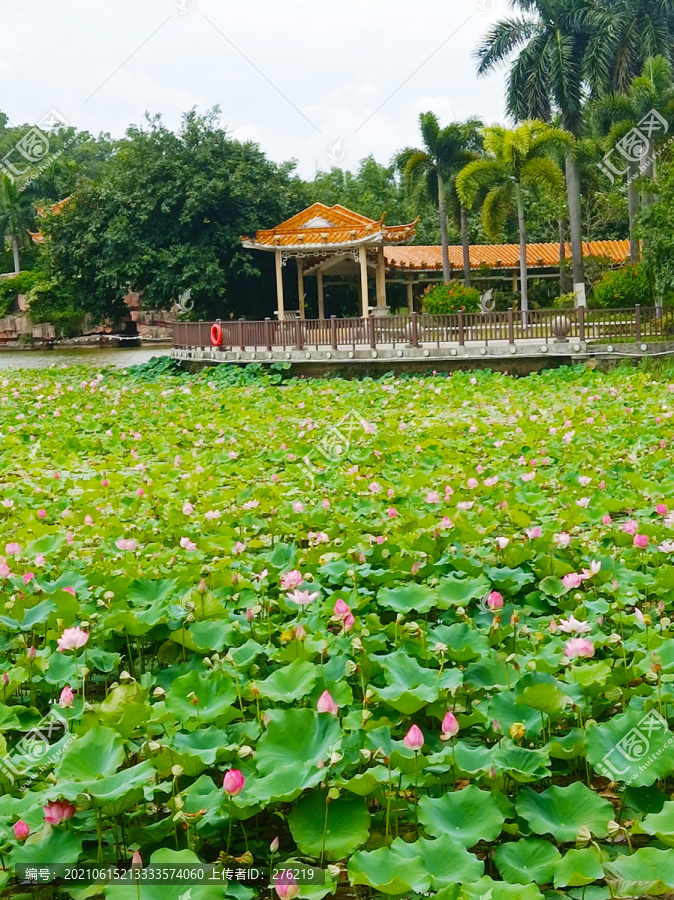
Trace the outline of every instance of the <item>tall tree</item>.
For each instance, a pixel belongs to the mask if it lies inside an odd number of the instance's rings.
[[[507,84],[507,110],[518,121],[534,118],[550,122],[555,108],[559,110],[563,127],[578,139],[583,129],[583,101],[585,80],[593,65],[586,57],[589,40],[593,32],[604,19],[588,0],[513,0],[526,15],[502,20],[493,26],[476,52],[479,61],[478,74],[482,75],[507,62],[515,52],[519,52],[510,69]],[[574,285],[584,283],[581,223],[580,172],[575,147],[568,143],[565,162]]]
[[[19,183],[11,180],[3,174],[0,178],[0,232],[11,245],[13,256],[15,274],[20,272],[20,247],[26,243],[28,230],[33,225],[35,218],[35,210],[28,194],[21,191]]]
[[[561,170],[551,154],[561,147],[567,147],[572,139],[564,130],[534,120],[522,123],[512,131],[499,126],[487,128],[484,134],[485,157],[469,163],[458,175],[456,181],[459,197],[468,208],[482,195],[482,215],[485,232],[495,240],[501,231],[505,218],[513,211],[517,213],[520,251],[521,305],[523,325],[526,325],[528,304],[526,247],[527,241],[523,188],[544,189],[553,194],[563,192],[564,180]]]
[[[672,83],[673,73],[669,58],[658,56],[646,61],[640,75],[633,78],[625,93],[606,94],[591,104],[591,117],[596,130],[606,137],[606,147],[611,150],[619,147],[622,139],[636,128],[641,121],[655,110],[669,123],[674,117],[674,88]],[[647,144],[637,142],[636,147],[642,150],[645,159],[641,160],[633,153],[628,153],[625,161],[630,235],[630,262],[639,262],[639,244],[636,234],[636,220],[641,204],[640,194],[637,181],[640,171],[653,176],[656,168],[656,155],[659,142],[656,132],[649,136]]]
[[[471,119],[463,123],[453,123],[441,129],[437,116],[431,112],[420,114],[420,126],[424,145],[423,149],[406,148],[396,155],[396,164],[404,178],[411,182],[425,181],[428,194],[437,205],[440,219],[443,269],[443,280],[448,283],[451,277],[448,252],[447,203],[448,197],[455,200],[458,209],[462,243],[464,280],[466,284],[470,285],[470,269],[467,213],[456,192],[455,181],[457,173],[470,161],[476,159],[480,152],[482,124],[478,119]]]

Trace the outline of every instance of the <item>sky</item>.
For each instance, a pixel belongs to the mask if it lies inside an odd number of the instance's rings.
[[[166,125],[177,129],[183,112],[195,106],[201,113],[219,104],[222,123],[234,138],[255,141],[276,162],[295,158],[300,174],[307,178],[334,165],[354,170],[368,154],[386,164],[400,147],[419,144],[418,115],[432,109],[443,123],[478,115],[486,122],[504,121],[504,72],[477,79],[472,53],[491,23],[509,12],[505,0],[243,0],[26,0],[14,5],[5,0],[0,28],[0,107],[14,125],[39,122],[52,111],[79,129],[121,137],[129,124],[141,124],[146,113],[160,113]]]

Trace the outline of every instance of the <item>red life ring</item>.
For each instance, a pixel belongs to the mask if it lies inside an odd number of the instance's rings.
[[[216,323],[212,325],[210,335],[212,345],[216,346],[220,346],[223,340],[223,336],[222,329],[220,325]]]

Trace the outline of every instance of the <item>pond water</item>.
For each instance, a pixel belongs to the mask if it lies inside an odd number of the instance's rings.
[[[22,368],[38,369],[66,365],[91,365],[101,367],[113,366],[122,368],[146,362],[153,357],[170,355],[170,345],[153,346],[124,348],[103,348],[99,347],[83,348],[59,348],[51,350],[0,351],[0,370]]]

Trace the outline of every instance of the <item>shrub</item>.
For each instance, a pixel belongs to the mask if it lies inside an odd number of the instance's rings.
[[[424,311],[431,314],[452,314],[462,310],[466,312],[474,312],[480,309],[480,292],[474,288],[469,288],[458,282],[451,283],[428,286],[424,292]]]
[[[7,278],[0,281],[0,316],[6,315],[19,294],[26,294],[34,285],[38,277],[37,273],[32,271],[25,271],[11,278]]]
[[[640,264],[626,265],[618,269],[606,272],[595,286],[593,290],[593,299],[596,304],[604,308],[618,308],[633,307],[638,304],[646,306],[652,305],[654,301],[654,295],[652,283]]]

